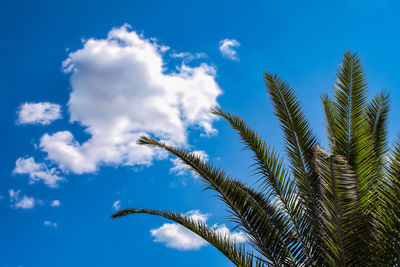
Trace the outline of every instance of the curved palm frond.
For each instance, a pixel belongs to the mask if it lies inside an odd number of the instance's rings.
[[[385,167],[387,160],[387,154],[388,150],[387,143],[387,137],[388,119],[390,100],[390,94],[383,92],[381,92],[373,98],[367,107],[367,112],[366,110],[369,126],[369,133],[372,140],[374,157],[369,157],[371,161],[375,162],[374,166],[375,172],[374,170],[375,177],[371,181],[370,185],[371,191],[375,195],[375,199],[373,200],[374,206],[373,213],[377,220],[381,220],[378,217],[386,221],[387,212],[379,206],[384,205],[385,197],[384,189],[385,187],[385,182],[387,175],[387,171]],[[377,225],[377,228],[382,229],[381,225]]]
[[[255,174],[260,176],[261,185],[268,198],[272,197],[277,202],[275,203],[285,211],[296,235],[301,241],[303,252],[310,261],[311,257],[311,252],[309,247],[310,241],[306,239],[305,231],[307,231],[306,227],[301,215],[304,212],[301,208],[300,203],[295,185],[290,177],[288,172],[283,165],[283,160],[279,158],[278,154],[265,143],[254,130],[249,127],[245,121],[238,116],[233,115],[218,108],[214,108],[210,112],[226,119],[235,130],[236,129],[247,149],[253,151],[256,168],[255,169]]]
[[[119,211],[111,216],[112,219],[118,218],[132,214],[136,214],[141,213],[154,215],[163,217],[173,221],[177,223],[190,230],[201,237],[216,248],[235,264],[242,267],[249,267],[253,266],[253,254],[246,252],[244,247],[237,245],[227,237],[217,232],[213,229],[209,227],[201,221],[197,221],[184,214],[179,214],[168,211],[161,211],[146,209],[125,209]],[[258,260],[260,265],[258,266],[267,266],[268,263]]]
[[[286,222],[286,218],[282,212],[261,194],[255,191],[239,181],[230,177],[226,176],[224,172],[208,163],[204,162],[196,155],[174,147],[169,146],[150,137],[143,136],[138,140],[138,144],[165,149],[167,151],[176,156],[186,165],[198,174],[207,185],[207,189],[211,189],[215,191],[219,194],[219,198],[229,207],[235,222],[242,226],[252,241],[251,243],[257,251],[272,262],[274,266],[280,266],[283,264],[297,264],[296,256],[298,256],[298,244],[293,236],[290,228]]]
[[[317,246],[321,245],[321,240],[319,240],[319,222],[317,218],[320,216],[319,210],[320,188],[318,176],[312,166],[313,152],[313,148],[317,142],[300,104],[297,99],[292,88],[284,81],[277,76],[268,73],[264,73],[265,81],[267,89],[273,103],[275,114],[279,119],[284,133],[286,144],[286,149],[299,194],[299,199],[305,211],[303,221],[306,223],[304,227],[310,229],[307,239],[311,241],[311,246]],[[315,264],[321,265],[324,260],[318,256],[314,254]],[[314,253],[318,253],[317,249]]]
[[[379,162],[378,166],[384,166],[385,157],[387,152],[387,127],[389,111],[390,99],[390,94],[383,92],[381,92],[373,98],[367,108],[367,119],[368,117],[370,136],[371,134],[374,147],[374,152]]]
[[[313,156],[313,148],[317,141],[312,132],[299,103],[296,98],[293,91],[287,83],[282,80],[276,75],[265,73],[265,83],[274,105],[275,113],[281,122],[281,126],[285,135],[287,153],[292,166],[293,172],[299,187],[299,191],[304,201],[310,204],[306,206],[316,208],[316,204],[318,197],[318,191],[317,180],[311,164]],[[312,215],[318,215],[316,213]]]

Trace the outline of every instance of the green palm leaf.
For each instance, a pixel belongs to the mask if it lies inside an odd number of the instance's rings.
[[[317,145],[315,148],[315,158],[314,162],[318,173],[321,179],[321,185],[323,198],[321,200],[321,207],[323,211],[321,218],[323,229],[322,234],[326,250],[326,256],[329,260],[330,266],[350,266],[357,265],[366,266],[370,261],[367,241],[364,236],[368,236],[368,224],[362,213],[362,207],[359,201],[357,187],[356,177],[357,175],[344,157],[339,155],[330,155]]]
[[[400,257],[399,253],[400,249],[400,177],[400,138],[398,138],[395,143],[388,160],[389,164],[386,169],[386,175],[380,186],[381,191],[381,206],[377,217],[378,231],[378,236],[380,244],[382,244],[379,255],[387,264],[387,266],[399,266],[400,262]]]
[[[387,152],[387,126],[389,110],[390,98],[390,94],[383,92],[374,97],[371,101],[367,108],[367,119],[368,117],[370,136],[371,134],[374,147],[374,152],[376,155],[376,157],[379,161],[378,166],[384,166],[385,157]]]
[[[294,175],[298,183],[299,190],[303,200],[307,202],[307,207],[312,207],[315,211],[318,197],[318,191],[317,180],[311,164],[313,156],[313,148],[317,141],[312,133],[301,107],[289,85],[282,80],[276,75],[264,74],[267,88],[274,105],[275,113],[281,122],[281,126],[285,135],[287,153],[292,166]]]
[[[263,141],[261,139],[255,131],[248,126],[246,122],[238,116],[233,115],[218,108],[214,108],[211,112],[226,119],[235,130],[237,130],[246,147],[254,153],[255,166],[256,164],[255,174],[261,176],[260,181],[264,191],[267,195],[268,198],[271,197],[275,200],[277,205],[282,208],[288,214],[288,222],[296,233],[295,233],[299,240],[301,240],[302,248],[308,259],[311,259],[311,252],[309,246],[310,240],[307,240],[305,231],[304,222],[301,215],[304,212],[301,208],[298,196],[294,182],[290,178],[289,174],[283,165],[283,160],[279,158],[278,154],[273,150]]]
[[[220,234],[200,221],[196,221],[188,216],[183,214],[179,214],[167,211],[162,211],[143,209],[125,209],[119,211],[111,216],[111,218],[119,218],[130,214],[134,214],[141,213],[154,215],[163,217],[173,221],[181,225],[195,233],[201,237],[212,245],[216,248],[235,264],[238,266],[249,267],[253,266],[253,258],[251,253],[246,253],[244,246],[239,246],[230,240],[228,236],[224,236]],[[267,264],[259,260],[258,261],[259,266],[264,266]]]
[[[317,219],[320,215],[319,209],[320,187],[318,177],[314,170],[312,165],[313,155],[313,148],[317,141],[311,129],[299,102],[296,98],[293,89],[276,75],[264,73],[265,81],[267,89],[273,103],[275,113],[279,119],[284,133],[286,144],[286,149],[299,194],[300,201],[303,205],[305,212],[303,219],[306,229],[310,229],[307,239],[311,240],[311,246],[317,246],[321,244],[319,237],[319,222]],[[315,264],[322,264],[323,260],[319,258],[316,254],[313,259],[316,259]]]
[[[357,54],[355,53],[346,52],[339,68],[335,87],[334,88],[334,98],[332,104],[335,107],[333,115],[334,119],[334,133],[335,145],[331,152],[336,155],[343,155],[349,162],[357,174],[357,179],[359,196],[362,203],[367,203],[377,194],[370,187],[372,182],[371,177],[376,179],[377,175],[376,163],[375,159],[371,159],[374,152],[374,147],[367,116],[367,88],[363,69]]]
[[[365,114],[367,98],[367,90],[364,72],[357,54],[346,52],[338,71],[336,83],[334,90],[334,99],[336,111],[335,116],[335,122],[337,127],[335,137],[337,141],[337,145],[333,151],[333,154],[342,155],[349,159],[352,165],[356,164],[356,163],[360,153],[360,144],[364,138],[365,125],[366,121],[366,114]]]
[[[180,149],[169,146],[150,137],[143,136],[139,139],[138,144],[165,149],[167,151],[176,156],[185,164],[199,175],[207,185],[207,189],[211,189],[215,191],[219,194],[219,198],[229,207],[234,221],[246,231],[255,249],[266,258],[272,262],[274,266],[280,266],[283,264],[295,264],[297,255],[301,257],[298,252],[298,245],[293,236],[290,227],[285,223],[286,219],[283,213],[278,210],[267,198],[235,179],[229,177],[222,171],[208,163],[204,162],[197,156]]]
[[[328,139],[328,143],[330,148],[330,151],[335,151],[336,147],[338,146],[336,138],[337,134],[337,126],[335,120],[337,116],[336,113],[336,106],[335,104],[330,97],[326,94],[325,94],[321,96],[321,101],[322,101],[325,113],[326,123],[326,131]]]

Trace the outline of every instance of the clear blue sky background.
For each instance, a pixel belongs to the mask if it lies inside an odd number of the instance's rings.
[[[56,188],[49,188],[42,183],[28,184],[28,175],[12,175],[18,157],[33,156],[40,162],[46,161],[46,153],[35,147],[42,135],[68,129],[81,141],[87,139],[80,125],[70,124],[67,104],[71,90],[69,76],[62,72],[61,62],[68,57],[68,53],[82,48],[81,39],[104,38],[111,29],[127,23],[132,26],[132,30],[143,33],[146,38],[155,37],[160,44],[167,45],[177,51],[204,52],[209,56],[204,61],[215,66],[217,73],[216,80],[223,92],[217,102],[225,109],[242,115],[268,142],[281,151],[283,146],[281,133],[263,84],[263,71],[277,72],[293,86],[321,143],[326,144],[320,95],[331,91],[338,65],[345,50],[358,51],[366,72],[371,95],[383,89],[388,90],[392,97],[390,124],[391,142],[400,130],[400,121],[397,117],[400,111],[400,51],[400,22],[398,1],[381,0],[311,1],[147,1],[74,1],[4,1],[0,2],[0,25],[2,61],[0,72],[2,136],[0,194],[0,266],[11,267],[100,266],[232,266],[216,249],[208,246],[195,250],[183,251],[166,247],[164,243],[155,242],[149,230],[162,226],[167,220],[145,215],[136,215],[113,221],[108,217],[114,212],[113,202],[120,199],[121,207],[167,209],[183,212],[195,209],[211,214],[208,223],[227,223],[225,210],[211,192],[202,192],[203,185],[189,176],[183,186],[180,178],[168,171],[173,166],[169,160],[155,161],[153,166],[134,171],[132,167],[116,166],[100,166],[97,172],[79,175],[72,173],[60,173],[69,181]],[[189,142],[194,149],[205,150],[211,159],[230,173],[251,184],[257,179],[249,175],[249,154],[242,151],[237,137],[224,121],[217,121],[213,125],[220,133],[211,137],[202,137],[200,130],[189,129]],[[17,109],[23,102],[44,102],[61,104],[64,118],[47,126],[37,125],[17,125]],[[15,209],[10,204],[9,189],[21,189],[22,193],[40,200],[33,209]],[[222,57],[218,47],[219,41],[226,38],[237,39],[241,45],[235,49],[240,60],[235,62]],[[55,199],[61,200],[61,207],[50,207],[49,202]],[[45,220],[57,222],[58,228],[43,225]],[[187,64],[195,66],[201,61],[195,61]]]

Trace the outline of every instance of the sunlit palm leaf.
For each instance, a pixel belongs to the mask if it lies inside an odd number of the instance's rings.
[[[387,174],[380,188],[381,189],[383,206],[377,219],[379,219],[379,229],[381,249],[379,256],[387,262],[387,266],[400,266],[400,253],[399,255],[400,247],[400,138],[398,138],[394,145],[389,158],[388,159],[389,164],[387,168]]]
[[[260,176],[260,181],[264,191],[268,197],[272,197],[276,202],[276,204],[286,212],[288,216],[288,221],[296,232],[296,236],[301,240],[302,247],[308,259],[311,259],[311,254],[309,246],[310,241],[306,239],[306,235],[305,231],[308,231],[304,225],[302,214],[303,213],[294,181],[290,179],[288,172],[284,168],[282,159],[280,159],[277,153],[273,150],[263,141],[261,139],[255,131],[248,126],[246,122],[238,116],[233,115],[218,108],[214,108],[211,112],[224,118],[228,121],[233,128],[237,130],[247,149],[253,151],[256,169],[255,170],[255,174]]]
[[[367,89],[364,72],[358,56],[349,52],[346,52],[338,71],[336,83],[334,90],[334,99],[336,111],[335,121],[337,128],[335,139],[337,139],[337,146],[332,152],[333,154],[342,155],[346,157],[353,166],[356,162],[356,159],[359,155],[360,151],[358,151],[361,142],[363,138],[366,120],[366,115]]]
[[[284,214],[265,197],[237,180],[226,176],[224,172],[208,163],[201,160],[201,158],[192,153],[189,153],[183,150],[169,146],[150,137],[143,136],[139,139],[138,144],[165,149],[167,151],[176,156],[186,165],[198,174],[208,186],[207,188],[211,189],[219,193],[219,196],[230,209],[229,210],[234,217],[234,221],[246,231],[252,241],[251,243],[257,251],[272,262],[275,266],[279,266],[283,264],[296,264],[295,258],[298,253],[298,245],[295,241],[290,228],[286,221]]]
[[[370,190],[372,181],[371,178],[376,179],[377,177],[376,160],[373,159],[374,151],[373,141],[369,128],[367,113],[367,86],[363,69],[357,54],[355,53],[346,52],[338,71],[334,94],[333,104],[335,108],[334,116],[335,130],[335,146],[332,151],[333,155],[344,155],[357,174],[357,181],[360,201],[367,204],[372,198],[376,196],[376,192]]]
[[[322,236],[325,244],[326,252],[326,256],[329,260],[331,266],[366,266],[370,261],[368,242],[364,237],[368,236],[368,222],[362,212],[362,208],[358,198],[357,183],[356,174],[343,156],[337,155],[330,155],[317,145],[315,148],[315,158],[314,162],[321,179],[321,189],[323,197],[321,200],[321,207],[323,211],[321,218],[323,227]]]
[[[367,108],[367,114],[369,125],[370,133],[372,137],[374,148],[374,152],[379,162],[378,166],[384,166],[386,153],[387,153],[387,127],[389,110],[390,98],[389,93],[382,92],[374,97],[371,101]]]
[[[322,101],[325,113],[326,123],[326,132],[327,134],[330,151],[335,151],[337,144],[336,135],[337,137],[337,128],[335,120],[336,116],[336,108],[335,104],[330,97],[326,94],[325,94],[321,96],[321,101]]]
[[[110,217],[117,218],[132,214],[142,213],[160,216],[166,218],[175,222],[181,225],[195,233],[211,244],[221,252],[235,264],[242,267],[252,267],[253,265],[253,258],[251,253],[247,253],[242,245],[237,245],[226,236],[222,235],[206,225],[203,222],[194,220],[188,216],[183,214],[179,214],[167,211],[162,211],[143,209],[125,209],[119,211]],[[267,266],[267,263],[259,261],[260,265],[258,266]],[[254,264],[256,264],[255,260]]]
[[[312,163],[313,155],[313,148],[317,141],[311,129],[303,111],[291,87],[277,76],[268,73],[264,73],[265,81],[267,89],[273,103],[275,113],[279,119],[285,136],[286,145],[286,149],[299,194],[300,200],[306,212],[303,220],[307,222],[307,226],[310,230],[310,236],[306,239],[312,239],[313,246],[317,246],[321,243],[319,239],[319,223],[318,218],[320,214],[318,205],[320,196],[320,189],[318,176],[313,169]],[[316,254],[313,259],[316,259],[315,264],[322,264]]]

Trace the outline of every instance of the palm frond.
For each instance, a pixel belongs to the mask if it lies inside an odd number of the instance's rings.
[[[300,201],[305,210],[304,219],[307,223],[310,229],[310,236],[313,240],[313,246],[322,243],[318,239],[319,223],[318,219],[319,215],[319,207],[320,189],[318,176],[313,169],[312,163],[313,155],[313,148],[317,141],[311,129],[299,102],[296,98],[292,88],[277,76],[268,73],[264,73],[267,90],[272,100],[275,112],[280,121],[282,129],[284,133],[286,144],[286,149],[299,194]],[[320,264],[318,256],[314,256],[314,259],[318,259],[316,265]]]
[[[383,92],[381,92],[373,98],[367,108],[367,118],[368,118],[370,134],[371,134],[374,147],[374,152],[379,162],[378,166],[383,166],[385,162],[385,158],[387,151],[387,128],[390,100],[390,94]]]
[[[366,266],[370,262],[370,258],[368,242],[364,237],[368,236],[369,228],[369,223],[362,212],[362,207],[359,202],[357,186],[357,175],[344,157],[340,155],[330,155],[317,145],[315,148],[315,166],[321,179],[321,189],[323,197],[321,200],[321,207],[323,211],[321,218],[323,227],[322,236],[325,244],[326,252],[326,258],[329,259],[330,266]]]
[[[337,112],[336,111],[335,122],[337,126],[337,131],[336,135],[337,145],[331,153],[345,156],[353,166],[359,153],[358,149],[361,148],[359,144],[364,137],[364,133],[366,120],[366,116],[365,112],[367,99],[367,86],[363,69],[357,54],[348,52],[346,52],[338,70],[336,84],[334,88],[334,101]]]
[[[331,150],[334,155],[343,155],[356,174],[354,182],[356,183],[358,201],[361,205],[361,210],[367,227],[369,230],[363,233],[365,239],[371,241],[366,243],[369,250],[368,255],[372,255],[375,248],[371,246],[377,236],[377,225],[374,223],[379,212],[380,208],[379,200],[381,196],[377,185],[382,177],[381,167],[374,151],[374,143],[371,129],[369,125],[367,113],[367,86],[363,69],[357,54],[355,53],[346,52],[338,70],[336,83],[334,87],[334,92],[333,99],[326,98],[324,105],[329,117],[328,122],[332,128],[330,131],[331,135]]]
[[[370,131],[367,114],[367,86],[363,69],[357,54],[355,53],[346,52],[338,71],[336,84],[334,88],[334,102],[336,109],[334,121],[336,126],[335,135],[336,146],[331,153],[345,156],[349,163],[357,173],[357,181],[360,201],[366,205],[373,202],[373,198],[377,197],[377,193],[371,185],[375,183],[379,176],[377,172],[377,161],[373,158],[374,154],[374,148],[373,139]]]
[[[374,194],[374,198],[372,208],[373,209],[372,213],[378,221],[382,219],[386,221],[387,212],[380,207],[384,204],[385,198],[385,185],[387,174],[385,167],[387,160],[387,154],[388,150],[387,145],[387,135],[389,106],[390,102],[390,98],[389,93],[381,92],[372,99],[367,107],[367,115],[369,127],[369,133],[371,137],[373,148],[372,155],[370,155],[370,162],[374,167],[374,177],[370,179],[369,187],[371,194]],[[382,228],[378,225],[376,225],[378,229]]]
[[[380,186],[381,200],[381,205],[376,217],[378,226],[378,240],[381,249],[380,253],[377,253],[380,258],[388,264],[385,266],[400,266],[400,257],[398,252],[400,251],[400,171],[400,137],[398,137],[388,158],[389,163],[386,169],[386,175]]]
[[[253,267],[253,254],[246,252],[244,246],[235,244],[234,242],[230,240],[228,236],[223,235],[217,232],[213,229],[209,227],[201,221],[197,221],[184,214],[179,214],[168,211],[162,211],[146,209],[125,209],[119,211],[111,216],[111,218],[119,218],[131,214],[136,214],[141,213],[154,215],[163,217],[173,221],[177,223],[190,230],[201,237],[216,248],[235,264],[235,265],[243,267]],[[259,260],[259,262],[263,264],[258,266],[267,266],[267,262],[266,262]]]
[[[224,172],[208,163],[201,160],[198,156],[180,149],[169,146],[150,137],[143,136],[138,140],[138,144],[165,149],[167,151],[176,156],[186,165],[198,174],[207,185],[207,189],[211,189],[217,192],[219,197],[229,208],[235,222],[247,232],[252,244],[257,251],[272,262],[274,266],[278,266],[289,263],[296,264],[296,256],[300,256],[298,252],[298,244],[293,236],[290,228],[286,222],[286,218],[282,212],[261,194],[255,191],[239,181],[233,178],[226,176]]]
[[[325,114],[326,122],[326,131],[328,139],[328,143],[330,148],[330,151],[334,151],[337,145],[336,142],[337,130],[336,121],[335,123],[336,113],[336,108],[335,104],[330,97],[326,94],[325,94],[321,96],[321,100],[323,104]]]
[[[317,141],[312,132],[299,103],[296,98],[292,89],[287,83],[282,80],[276,75],[264,73],[267,90],[271,97],[274,106],[275,112],[281,123],[281,126],[285,135],[286,147],[290,161],[292,165],[294,174],[299,184],[299,189],[304,198],[313,199],[314,192],[312,192],[315,186],[316,180],[310,163],[313,157],[313,148]]]
[[[289,174],[283,165],[283,160],[279,158],[278,154],[265,143],[254,130],[250,128],[244,120],[237,115],[233,115],[218,108],[215,108],[210,111],[216,115],[223,117],[229,122],[233,129],[237,130],[240,137],[246,148],[250,150],[254,153],[255,166],[255,173],[261,176],[260,181],[262,187],[268,198],[272,197],[278,206],[284,209],[287,214],[293,228],[303,247],[308,259],[311,259],[311,253],[309,247],[310,242],[306,239],[304,223],[302,219],[305,219],[301,215],[303,212],[301,208],[295,184],[290,178]]]

